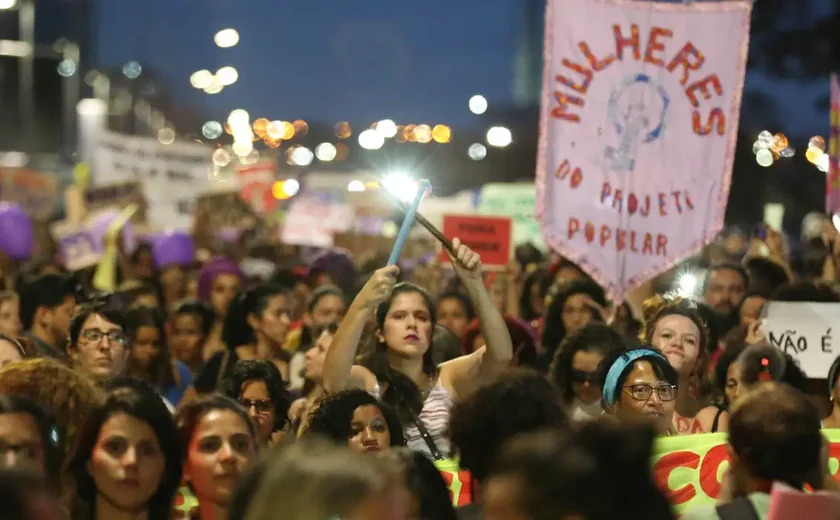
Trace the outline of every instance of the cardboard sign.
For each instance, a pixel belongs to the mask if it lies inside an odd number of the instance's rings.
[[[825,379],[829,368],[840,352],[840,327],[837,322],[837,317],[840,312],[840,303],[788,302],[768,302],[762,310],[762,329],[768,342],[791,355],[808,377],[818,379]]]
[[[131,219],[132,223],[141,223],[146,221],[147,202],[143,190],[143,185],[139,182],[125,182],[89,187],[84,190],[84,201],[86,212],[94,212],[101,209],[115,206],[121,208],[125,207],[131,204],[137,205],[137,211]]]
[[[511,219],[507,217],[496,217],[453,215],[444,215],[442,232],[450,240],[457,237],[465,244],[481,256],[482,264],[487,267],[501,268],[507,265],[511,257]],[[449,263],[445,251],[441,253],[441,261]]]
[[[729,193],[748,48],[751,2],[642,2],[575,0],[549,0],[546,12],[545,54],[536,181],[538,218],[548,245],[592,276],[618,303],[631,290],[695,253],[714,240],[722,228]]]
[[[275,181],[276,171],[276,163],[266,161],[255,164],[236,167],[236,174],[240,184],[240,196],[242,200],[249,204],[257,214],[271,213],[277,208],[278,202],[272,193],[272,188]]]
[[[39,220],[47,220],[51,218],[58,193],[58,184],[56,180],[56,176],[25,169],[0,167],[0,200],[18,203],[32,219]]]

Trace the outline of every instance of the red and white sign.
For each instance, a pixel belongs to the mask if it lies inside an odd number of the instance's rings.
[[[487,267],[503,267],[507,265],[511,257],[511,245],[512,225],[510,217],[496,217],[453,215],[444,215],[442,233],[450,240],[457,237],[465,244],[481,256],[482,264]],[[448,258],[444,250],[441,257],[443,262],[448,262]]]
[[[537,172],[537,212],[547,244],[591,274],[618,302],[630,290],[696,252],[713,239],[722,226],[729,191],[748,44],[751,3],[744,1],[672,3],[613,0],[549,0],[546,17],[545,62]]]
[[[276,166],[274,162],[265,161],[253,165],[237,167],[236,173],[240,183],[240,196],[244,202],[248,203],[257,214],[264,214],[272,212],[276,209],[278,201],[273,195],[272,189],[275,182]]]
[[[285,244],[309,246],[314,247],[333,247],[334,233],[350,231],[354,222],[354,212],[352,207],[346,204],[318,200],[301,197],[295,199],[283,221],[281,233],[281,242]]]

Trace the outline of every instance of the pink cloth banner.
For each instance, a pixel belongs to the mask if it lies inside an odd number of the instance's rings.
[[[827,179],[826,202],[826,212],[830,215],[840,213],[840,83],[837,74],[832,74],[830,80],[830,132],[828,149],[829,159],[829,169]]]
[[[546,13],[545,54],[537,177],[537,211],[543,235],[552,248],[579,265],[605,287],[615,301],[621,301],[628,291],[698,251],[722,229],[731,177],[748,45],[751,3],[739,1],[680,4],[606,0],[549,0]]]

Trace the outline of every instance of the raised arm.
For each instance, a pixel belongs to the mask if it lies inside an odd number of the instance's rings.
[[[358,347],[366,322],[379,304],[387,299],[394,288],[399,270],[398,266],[389,266],[376,271],[355,298],[341,322],[328,351],[325,359],[322,380],[323,387],[329,394],[347,388]]]
[[[507,326],[500,312],[493,302],[483,282],[482,275],[482,267],[479,255],[463,244],[456,237],[453,244],[457,257],[452,259],[454,268],[467,292],[476,312],[482,336],[486,344],[486,349],[481,365],[481,372],[496,372],[508,366],[513,357],[513,345]]]

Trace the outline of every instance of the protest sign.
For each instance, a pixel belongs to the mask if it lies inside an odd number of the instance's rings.
[[[115,207],[122,208],[134,203],[137,207],[137,211],[133,216],[131,220],[136,223],[145,222],[146,218],[147,201],[143,192],[143,185],[139,182],[122,182],[119,183],[89,187],[84,190],[84,204],[86,212],[93,212],[108,207]]]
[[[729,465],[727,442],[727,435],[722,433],[664,437],[657,439],[654,449],[653,464],[654,479],[665,492],[675,512],[681,514],[698,506],[707,505],[714,506],[720,494],[723,476]],[[826,429],[821,431],[829,442],[829,473],[840,483],[840,429]]]
[[[576,0],[552,0],[548,1],[545,43],[546,61],[542,96],[537,174],[537,215],[548,244],[594,277],[618,302],[631,290],[693,254],[713,240],[722,227],[731,178],[748,43],[751,3],[746,1],[673,3]]]
[[[473,499],[472,494],[472,478],[469,472],[460,469],[458,461],[453,459],[440,460],[435,461],[435,465],[440,473],[449,490],[454,506],[459,507],[472,503]]]
[[[148,221],[155,227],[162,228],[189,230],[192,225],[196,198],[211,189],[210,177],[212,173],[211,150],[206,146],[192,142],[175,142],[164,146],[154,138],[129,136],[109,132],[105,132],[97,143],[95,159],[93,163],[94,182],[96,186],[127,182],[141,182],[148,205]]]
[[[837,319],[840,314],[840,303],[788,302],[768,302],[762,312],[762,329],[768,342],[791,355],[809,378],[826,379],[828,369],[840,352],[840,323]]]
[[[281,235],[281,240],[284,244],[288,244],[318,247],[333,247],[335,233],[348,231],[352,228],[354,220],[353,208],[347,204],[319,200],[302,197],[294,200],[283,220]]]
[[[223,192],[201,195],[197,201],[195,211],[193,234],[197,247],[204,248],[211,248],[218,235],[226,230],[238,232],[255,228],[259,225],[259,220],[250,205],[243,201],[238,192],[232,191]]]
[[[547,247],[542,236],[536,216],[536,187],[534,183],[521,183],[492,183],[486,184],[480,189],[477,212],[484,215],[505,216],[511,217],[513,228],[513,245],[517,246],[528,242],[545,251]]]
[[[276,163],[272,161],[264,161],[251,165],[244,165],[236,167],[236,173],[240,186],[240,196],[242,200],[248,203],[257,214],[264,214],[272,212],[276,209],[278,202],[272,192],[276,174]]]
[[[18,203],[30,217],[36,220],[47,220],[51,218],[58,193],[58,183],[54,175],[34,171],[26,169],[0,167],[0,200]]]
[[[50,231],[57,244],[59,259],[68,271],[82,270],[95,265],[99,262],[103,252],[103,244],[98,243],[93,233],[84,221],[62,221],[54,224],[50,227]]]
[[[511,219],[507,217],[497,217],[450,215],[444,215],[442,233],[449,239],[458,238],[471,249],[481,256],[482,264],[487,267],[504,268],[511,259]],[[445,263],[449,260],[446,252],[442,250],[441,261]]]

